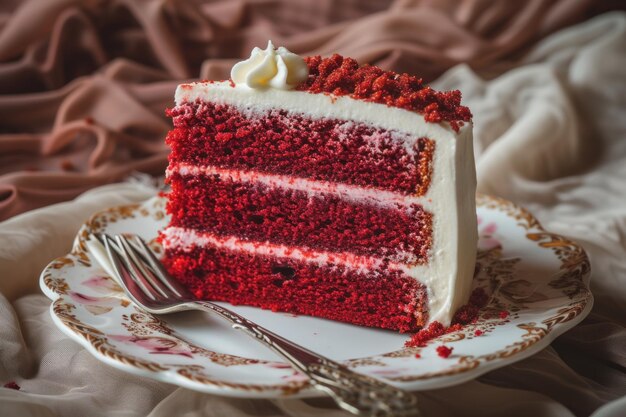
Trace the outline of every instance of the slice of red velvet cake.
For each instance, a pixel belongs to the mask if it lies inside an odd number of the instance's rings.
[[[175,126],[166,139],[172,150],[167,176],[172,188],[167,207],[172,220],[162,234],[167,269],[201,299],[218,300],[396,330],[412,331],[434,320],[448,326],[456,309],[468,301],[476,253],[475,175],[470,111],[460,104],[460,92],[436,92],[412,76],[359,65],[353,60],[336,55],[329,58],[311,57],[303,59],[282,48],[276,49],[270,44],[266,50],[255,49],[249,59],[234,66],[230,81],[183,84],[176,91],[176,106],[169,111]]]

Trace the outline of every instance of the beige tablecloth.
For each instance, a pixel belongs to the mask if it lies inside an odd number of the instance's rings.
[[[547,229],[570,237],[582,243],[592,260],[591,287],[596,299],[592,315],[537,355],[455,387],[418,393],[425,416],[583,416],[593,414],[599,417],[626,415],[626,178],[626,14],[608,13],[558,32],[542,40],[513,68],[490,80],[483,79],[466,66],[456,66],[435,81],[436,88],[461,88],[465,102],[474,112],[479,191],[502,196],[531,209]],[[94,189],[69,202],[32,210],[0,223],[0,383],[15,381],[22,389],[0,389],[0,415],[5,416],[279,416],[345,416],[325,400],[252,400],[221,398],[125,374],[101,363],[53,326],[49,312],[50,301],[38,292],[38,274],[48,261],[67,252],[77,228],[94,210],[150,197],[156,190],[138,181],[109,185]]]

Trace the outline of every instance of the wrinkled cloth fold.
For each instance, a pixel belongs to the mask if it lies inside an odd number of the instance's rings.
[[[592,261],[591,289],[596,298],[592,315],[538,354],[458,386],[418,393],[424,416],[587,416],[602,417],[626,415],[626,329],[626,255],[626,75],[626,13],[609,13],[554,33],[539,42],[506,71],[492,79],[465,65],[455,66],[432,83],[436,88],[459,88],[474,114],[477,167],[480,191],[505,197],[529,209],[548,230],[573,238],[584,246]],[[39,271],[52,259],[68,252],[78,227],[94,212],[113,205],[138,202],[156,193],[156,188],[140,182],[126,182],[95,188],[75,200],[27,212],[0,223],[0,318],[0,383],[15,381],[22,390],[0,389],[0,414],[26,416],[235,416],[347,416],[325,399],[300,400],[286,399],[262,400],[227,398],[199,393],[125,373],[101,363],[54,326],[49,311],[50,301],[37,291]],[[101,88],[110,89],[113,103],[140,103],[157,106],[159,95],[145,85],[127,85],[118,91],[103,72]],[[131,132],[141,131],[143,124],[167,130],[167,123],[158,124],[148,113],[139,121],[108,116],[101,123],[110,123],[106,135],[128,125]],[[63,87],[67,93],[83,87],[80,79]],[[136,146],[162,146],[162,139],[148,141]],[[328,30],[338,31],[347,24],[334,22]],[[101,168],[101,176],[109,175],[109,169]],[[412,2],[397,2],[396,7],[405,6]],[[116,74],[128,73],[121,66]],[[99,124],[82,121],[88,127]],[[78,103],[77,112],[87,105]],[[120,168],[120,178],[127,174]]]
[[[173,90],[179,82],[189,79],[226,79],[236,58],[247,57],[254,46],[266,46],[268,39],[301,55],[338,53],[390,69],[418,74],[429,81],[461,61],[486,74],[497,74],[517,63],[522,53],[545,35],[615,6],[592,0],[567,0],[514,2],[401,0],[391,1],[369,0],[264,1],[112,0],[13,0],[0,7],[0,221],[28,210],[71,199],[95,186],[119,181],[135,170],[159,176],[166,167],[167,149],[162,141],[169,125],[163,110],[173,105]]]

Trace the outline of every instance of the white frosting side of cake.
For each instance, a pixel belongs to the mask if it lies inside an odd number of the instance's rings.
[[[471,124],[465,124],[458,133],[454,132],[447,123],[437,124],[425,122],[422,116],[410,111],[381,104],[361,101],[345,96],[340,97],[297,91],[287,91],[275,89],[257,90],[242,86],[233,86],[228,82],[182,84],[176,91],[175,100],[177,105],[197,100],[227,104],[253,116],[274,109],[279,109],[310,118],[325,118],[358,122],[384,129],[408,133],[413,140],[406,144],[411,147],[419,137],[427,137],[435,142],[431,185],[422,200],[429,203],[424,205],[433,215],[433,242],[429,265],[403,266],[407,274],[425,285],[428,292],[429,321],[438,321],[445,325],[449,325],[455,312],[469,298],[476,257],[477,230],[475,204],[476,175],[474,165]],[[352,198],[359,197],[353,193]]]

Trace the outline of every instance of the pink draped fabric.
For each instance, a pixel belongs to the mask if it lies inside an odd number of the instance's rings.
[[[389,69],[414,73],[430,81],[457,63],[466,62],[482,74],[492,76],[510,68],[529,47],[548,34],[618,5],[590,0],[564,1],[493,2],[488,0],[447,1],[334,1],[330,0],[304,1],[251,0],[247,1],[177,1],[16,0],[5,2],[0,10],[0,220],[25,211],[74,198],[91,187],[121,180],[135,170],[161,176],[165,168],[167,151],[162,140],[170,122],[164,118],[164,108],[171,106],[174,87],[183,79],[224,79],[236,58],[246,56],[252,48],[271,40],[302,55],[339,53]]]

